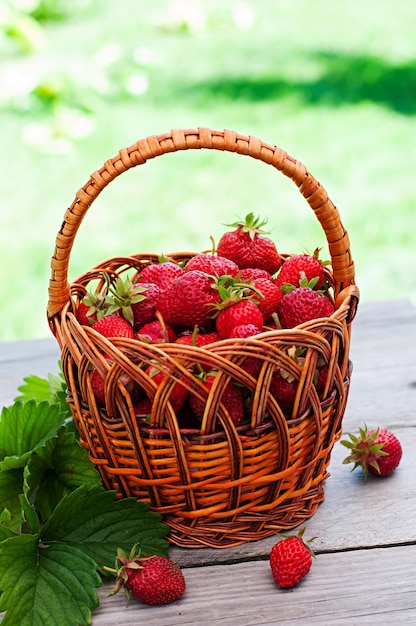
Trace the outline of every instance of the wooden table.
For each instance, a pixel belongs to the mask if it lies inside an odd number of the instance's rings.
[[[388,478],[371,478],[364,483],[361,472],[341,463],[347,451],[339,442],[335,445],[330,466],[331,475],[326,483],[326,498],[312,519],[305,524],[307,537],[318,536],[313,545],[317,557],[308,576],[294,589],[282,591],[273,583],[267,556],[276,539],[272,538],[225,550],[188,550],[172,547],[169,555],[183,567],[188,589],[180,601],[163,607],[148,607],[132,601],[127,608],[124,594],[108,597],[108,587],[99,590],[100,606],[93,614],[93,626],[124,626],[141,623],[160,626],[213,624],[230,625],[321,625],[339,626],[416,624],[416,310],[408,300],[361,304],[354,324],[351,351],[354,368],[349,402],[344,419],[344,431],[356,431],[365,422],[370,426],[380,426],[392,429],[402,442],[404,458],[396,472]],[[0,344],[0,400],[3,405],[10,405],[23,378],[33,373],[44,376],[57,370],[58,350],[55,339]]]

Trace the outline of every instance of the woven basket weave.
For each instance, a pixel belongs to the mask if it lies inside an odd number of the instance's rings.
[[[322,499],[332,447],[339,437],[350,384],[351,366],[349,358],[350,331],[359,297],[348,237],[337,210],[320,183],[301,164],[279,148],[229,130],[218,131],[202,128],[195,130],[177,130],[144,139],[123,150],[91,175],[67,210],[55,244],[49,290],[48,317],[51,329],[59,343],[69,402],[83,444],[99,470],[106,488],[117,490],[119,497],[133,496],[150,503],[152,509],[161,513],[170,528],[169,541],[180,546],[224,548],[255,540],[295,527],[313,515]],[[130,339],[107,340],[91,327],[81,326],[76,318],[77,307],[92,280],[100,281],[103,270],[115,278],[131,271],[139,273],[146,265],[157,262],[157,254],[140,254],[107,260],[68,284],[68,264],[73,243],[82,219],[100,192],[120,174],[153,158],[175,151],[201,149],[232,152],[258,159],[292,179],[322,225],[328,244],[332,266],[326,272],[336,310],[331,317],[308,322],[291,330],[273,330],[250,338],[222,340],[205,348],[166,343],[153,345]],[[169,400],[172,389],[178,379],[207,402],[201,429],[182,427]],[[229,380],[243,384],[251,393],[250,418],[236,429],[220,398]],[[268,389],[273,372],[283,366],[299,381],[293,413],[287,417]],[[133,379],[153,398],[150,420],[136,417],[126,380]],[[209,393],[190,371],[198,363],[221,372]],[[91,387],[91,372],[94,367],[106,378],[106,409],[98,406]],[[318,395],[313,379],[318,360],[328,365],[328,375],[324,391]],[[165,383],[157,387],[143,370],[150,360],[166,373]],[[260,374],[256,380],[241,365],[248,355],[261,360]],[[305,360],[301,369],[288,357],[288,348],[294,345],[305,349]],[[174,261],[186,261],[194,255],[186,252],[167,255]]]

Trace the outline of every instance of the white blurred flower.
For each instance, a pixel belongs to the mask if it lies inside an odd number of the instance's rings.
[[[148,89],[149,85],[148,77],[143,74],[136,73],[131,75],[126,82],[126,88],[127,92],[136,95],[141,95],[145,93]]]
[[[252,5],[246,2],[237,2],[233,4],[232,10],[234,22],[239,29],[244,31],[249,30],[253,27],[254,22],[255,18],[255,12]]]

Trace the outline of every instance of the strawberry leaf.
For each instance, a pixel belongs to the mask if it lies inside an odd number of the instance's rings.
[[[17,389],[22,393],[15,398],[15,402],[19,401],[26,402],[33,399],[39,402],[46,400],[51,404],[58,403],[63,411],[70,417],[70,410],[66,400],[66,384],[62,374],[58,375],[48,374],[48,378],[43,378],[33,375],[23,379],[24,383]]]
[[[23,475],[21,468],[15,469],[0,471],[0,514],[4,511],[9,512],[0,521],[0,542],[3,538],[2,528],[6,528],[18,533],[21,527],[22,521],[21,507],[19,497],[22,493]]]
[[[25,534],[9,538],[0,543],[0,610],[6,611],[2,621],[2,626],[78,626],[85,626],[91,623],[91,609],[98,607],[98,597],[94,589],[101,586],[102,581],[96,570],[95,562],[75,548],[68,545],[56,544],[47,545],[40,542],[38,535]]]
[[[62,497],[82,485],[89,486],[100,485],[101,481],[99,473],[89,459],[87,452],[79,443],[74,433],[61,429],[56,437],[47,441],[44,447],[38,450],[30,459],[27,466],[28,471],[27,482],[29,498],[34,502],[44,520],[48,518]]]
[[[41,531],[42,542],[49,545],[58,542],[77,548],[97,563],[99,567],[112,566],[118,547],[128,553],[136,542],[139,545],[143,554],[154,554],[167,555],[168,543],[164,538],[169,530],[168,526],[162,523],[160,514],[149,511],[149,505],[132,498],[115,500],[116,492],[104,490],[101,486],[91,487],[82,486],[60,500],[52,515],[46,522]]]
[[[46,400],[39,403],[33,400],[24,403],[20,401],[9,407],[4,407],[0,417],[0,470],[24,467],[33,452],[43,447],[50,438],[54,437],[65,420],[65,415],[61,411],[58,404],[49,404]]]

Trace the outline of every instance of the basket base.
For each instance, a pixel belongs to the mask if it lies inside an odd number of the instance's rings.
[[[166,515],[163,521],[171,528],[167,538],[170,543],[179,547],[193,549],[214,548],[219,549],[230,548],[267,538],[280,532],[284,532],[295,528],[314,515],[320,503],[324,501],[325,496],[324,487],[324,479],[319,485],[312,488],[302,497],[302,508],[298,499],[277,508],[275,512],[271,511],[264,514],[258,513],[242,513],[238,515],[231,521],[186,520],[182,518]]]

